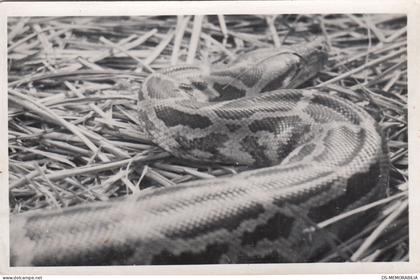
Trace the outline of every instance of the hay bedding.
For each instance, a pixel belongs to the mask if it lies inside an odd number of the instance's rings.
[[[9,171],[10,213],[16,213],[51,208],[62,208],[97,200],[103,201],[136,193],[148,187],[169,187],[177,183],[239,172],[238,168],[222,166],[200,166],[175,159],[151,143],[139,125],[136,112],[136,93],[141,83],[150,73],[168,65],[185,62],[223,63],[251,49],[303,42],[317,36],[325,36],[331,46],[331,54],[328,65],[317,78],[305,85],[323,84],[338,94],[359,104],[378,118],[388,139],[392,166],[389,197],[368,206],[379,208],[379,216],[352,238],[339,244],[318,261],[408,261],[408,228],[407,75],[407,57],[406,18],[401,15],[285,15],[271,16],[257,15],[211,16],[119,17],[8,18]],[[323,227],[343,217],[337,217],[317,226]],[[356,209],[350,216],[365,209]]]

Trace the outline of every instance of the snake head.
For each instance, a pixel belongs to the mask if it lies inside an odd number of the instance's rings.
[[[326,41],[322,38],[319,38],[309,43],[291,46],[287,46],[274,49],[271,55],[264,59],[267,70],[271,70],[269,75],[266,79],[266,84],[262,87],[261,92],[269,91],[284,88],[296,88],[315,76],[324,66],[328,60],[328,56],[329,48]]]
[[[295,49],[295,55],[299,56],[307,63],[307,67],[312,68],[312,71],[319,72],[323,66],[327,63],[328,59],[329,47],[326,40],[324,38],[320,37],[307,44],[302,45],[298,45]]]
[[[309,43],[288,46],[284,46],[277,48],[268,48],[255,50],[239,56],[226,67],[219,69],[215,68],[211,72],[210,78],[216,83],[221,84],[220,88],[225,90],[228,86],[241,90],[246,90],[244,95],[249,96],[256,95],[260,93],[285,88],[292,88],[297,87],[316,75],[326,63],[328,59],[328,47],[326,42],[323,38],[319,38]],[[221,95],[225,94],[221,91]]]

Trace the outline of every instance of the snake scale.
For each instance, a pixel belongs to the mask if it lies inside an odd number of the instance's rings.
[[[151,75],[144,81],[139,96],[139,119],[153,142],[177,157],[198,162],[251,166],[255,168],[238,174],[183,183],[171,187],[147,189],[126,199],[110,202],[97,202],[65,209],[14,215],[11,219],[11,266],[158,264],[193,264],[283,262],[310,262],[330,246],[361,226],[363,218],[355,215],[324,229],[312,231],[304,230],[319,222],[384,196],[388,178],[388,166],[386,145],[376,121],[360,107],[321,88],[294,89],[318,73],[327,60],[328,49],[323,40],[318,39],[308,43],[272,49],[261,49],[242,54],[228,65],[210,67],[187,65],[173,66]]]

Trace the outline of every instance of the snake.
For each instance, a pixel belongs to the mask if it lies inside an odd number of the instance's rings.
[[[386,196],[389,168],[386,143],[377,120],[359,105],[322,87],[304,85],[327,64],[329,48],[323,38],[307,42],[274,48],[262,48],[243,53],[230,62],[212,65],[182,64],[167,67],[149,75],[142,84],[138,94],[138,113],[141,126],[155,144],[180,159],[210,165],[246,167],[244,171],[219,177],[196,180],[165,187],[148,188],[135,195],[105,202],[93,202],[57,210],[36,211],[12,215],[10,223],[10,261],[12,266],[135,265],[267,263],[314,262],[326,251],[337,249],[338,244],[365,224],[369,213],[350,216],[325,228],[316,227],[318,223]]]

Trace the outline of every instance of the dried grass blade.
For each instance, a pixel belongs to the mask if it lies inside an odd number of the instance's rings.
[[[396,32],[395,32],[387,38],[386,37],[386,42],[391,42],[398,38],[399,37],[403,35],[407,32],[407,27],[404,27],[402,28]]]
[[[386,76],[390,73],[392,73],[396,70],[401,68],[405,68],[407,64],[407,62],[405,59],[393,65],[384,71],[380,73],[373,78],[368,81],[361,84],[357,84],[351,87],[352,90],[356,90],[361,88],[368,87],[372,85],[376,84],[382,81],[388,77]]]
[[[182,16],[178,16],[176,31],[175,30],[176,35],[175,36],[173,49],[171,57],[171,65],[175,65],[178,61],[178,57],[180,48],[182,43],[182,40],[184,36],[185,30],[190,20],[190,16],[185,16],[187,17]]]
[[[176,165],[165,164],[161,163],[157,163],[153,166],[171,171],[173,171],[179,173],[186,173],[194,176],[198,178],[205,179],[210,179],[215,177],[215,176],[210,174],[198,171],[192,168]]]
[[[80,138],[82,142],[94,152],[98,149],[88,138],[84,136],[76,126],[66,121],[62,118],[56,114],[47,107],[33,100],[27,96],[13,89],[8,90],[9,93],[8,98],[12,101],[26,109],[31,111],[42,117],[46,118],[52,122],[64,127],[70,131],[75,135]],[[105,155],[102,155],[101,158],[102,161],[108,161]]]
[[[73,167],[75,167],[77,166],[66,157],[55,153],[49,152],[44,151],[33,148],[28,148],[11,145],[8,146],[15,149],[18,149],[24,151],[31,152],[31,153],[40,155],[46,158],[48,158],[54,161],[60,162]]]
[[[49,203],[49,205],[54,205],[54,208],[59,209],[61,208],[60,204],[58,202],[48,189],[48,188],[37,182],[31,182],[37,190],[43,194],[47,200],[51,201],[53,203]]]
[[[215,46],[219,48],[219,50],[223,51],[230,59],[234,59],[236,57],[235,54],[230,51],[224,46],[219,42],[210,36],[202,32],[201,35],[202,38],[210,42]]]
[[[135,35],[124,38],[114,45],[118,46],[120,50],[128,51],[131,49],[140,45],[149,39],[149,38],[157,33],[157,29],[153,29],[130,43],[128,42],[133,39]],[[107,50],[96,55],[88,60],[89,62],[94,63],[107,57],[111,55],[111,51]],[[83,67],[83,64],[77,64],[61,69],[60,71],[66,72],[70,72],[75,71]],[[114,55],[118,54],[120,52],[118,49],[118,51],[114,53]]]
[[[99,115],[108,121],[108,123],[107,121],[109,127],[112,128],[111,122],[112,124],[112,118],[108,117],[108,115],[96,105],[92,103],[89,103],[88,106]],[[70,82],[66,81],[63,83],[73,92],[80,98],[82,98],[85,96],[74,86]]]
[[[22,34],[30,28],[25,26],[30,19],[30,17],[21,17],[16,25],[12,26],[12,28],[10,32],[8,32],[8,41],[10,45],[13,41],[14,37],[20,33],[21,34]]]
[[[304,230],[305,232],[314,231],[318,228],[324,228],[339,221],[356,214],[359,213],[364,212],[370,209],[389,202],[401,197],[406,196],[409,194],[406,192],[402,192],[395,195],[382,199],[366,205],[362,206],[350,211],[341,214],[317,224],[316,227],[312,227]]]
[[[8,47],[7,52],[9,53],[17,47],[29,40],[37,36],[37,34],[35,33],[31,33],[31,34],[27,36],[16,42],[10,46]]]
[[[90,155],[90,151],[87,150],[80,147],[78,147],[62,141],[58,141],[49,139],[41,139],[42,143],[48,145],[46,146],[51,146],[59,148],[63,150],[64,151],[68,151],[75,154],[84,156],[88,156]]]
[[[155,47],[153,51],[147,58],[144,62],[146,65],[150,65],[162,52],[165,49],[172,39],[175,33],[174,30],[170,30],[172,31],[169,31],[163,40]]]
[[[199,40],[202,28],[203,19],[203,15],[196,15],[194,18],[193,28],[191,36],[187,58],[186,62],[190,64],[194,62],[194,60],[199,43]]]
[[[388,60],[389,59],[393,58],[406,54],[407,51],[405,47],[403,49],[396,51],[384,56],[378,58],[360,66],[349,71],[339,75],[331,79],[317,85],[316,87],[321,87],[335,82],[343,79],[349,77],[354,74],[362,71],[368,68],[376,65]]]
[[[386,42],[386,39],[382,31],[380,31],[368,16],[364,16],[364,18],[363,18],[366,24],[366,25],[375,35],[381,42]]]
[[[85,127],[82,126],[78,128],[83,132],[84,136],[85,135],[91,139],[99,144],[104,150],[109,152],[120,158],[130,158],[130,155],[125,151],[115,146],[104,137],[90,130],[89,130]]]
[[[397,218],[399,217],[401,213],[407,209],[408,205],[408,200],[404,200],[406,201],[401,202],[400,206],[387,217],[372,233],[368,238],[366,238],[362,244],[357,250],[351,257],[352,262],[353,261],[357,261],[365,252],[371,245],[381,234],[385,228]]]
[[[268,25],[274,45],[277,48],[281,46],[281,41],[279,37],[274,23],[275,23],[276,16],[275,15],[273,16],[266,16],[266,21]]]
[[[389,45],[385,47],[381,44],[377,44],[375,47],[371,48],[366,51],[362,53],[355,54],[350,57],[348,57],[334,64],[334,68],[338,68],[338,67],[349,63],[366,56],[369,54],[372,54],[379,55],[390,50],[400,48],[407,45],[407,41],[402,41],[400,42],[396,42],[395,44]]]
[[[154,181],[160,184],[165,187],[172,186],[176,185],[175,184],[175,183],[165,177],[158,172],[153,169],[149,167],[148,173],[145,176]]]
[[[30,183],[32,179],[36,177],[40,174],[39,170],[36,169],[25,175],[20,175],[23,176],[19,179],[10,183],[9,186],[9,190],[14,190],[12,189],[18,188],[22,186],[26,183]]]
[[[132,55],[121,47],[115,44],[104,37],[101,37],[99,40],[104,43],[118,50],[123,53],[132,58],[139,64],[143,67],[145,67],[150,73],[154,73],[155,72],[151,67],[146,64],[140,59]]]
[[[46,176],[51,180],[57,180],[73,176],[85,174],[92,174],[121,167],[131,162],[133,163],[142,162],[147,162],[151,161],[165,158],[170,156],[168,152],[164,152],[154,155],[146,156],[142,155],[138,155],[132,158],[113,162],[98,164],[63,170],[51,173]]]
[[[223,38],[222,45],[225,46],[228,38],[229,37],[225,19],[224,16],[225,15],[219,14],[217,15],[221,31],[223,35]]]
[[[388,82],[383,88],[384,91],[389,91],[393,86],[396,82],[397,81],[400,79],[401,74],[401,70],[396,70],[392,75],[392,77]]]

